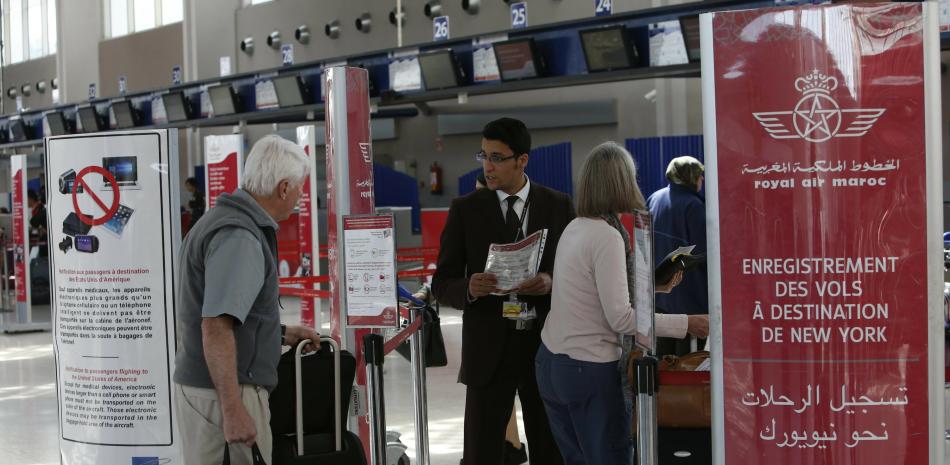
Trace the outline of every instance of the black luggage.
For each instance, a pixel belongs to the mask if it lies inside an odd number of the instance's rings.
[[[333,339],[325,337],[321,339],[321,351],[301,356],[301,350],[308,341],[304,341],[281,357],[278,367],[278,385],[270,395],[271,427],[273,435],[273,465],[366,465],[366,460],[363,447],[358,437],[346,429],[346,416],[355,375],[356,363],[352,354],[341,350]]]

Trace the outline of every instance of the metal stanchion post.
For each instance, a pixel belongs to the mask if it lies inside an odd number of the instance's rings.
[[[413,380],[413,389],[415,413],[416,443],[416,465],[430,465],[428,446],[427,405],[425,355],[422,345],[422,328],[418,328],[410,337],[411,367],[411,376]],[[410,311],[410,319],[424,318],[425,308],[418,312],[414,310]]]
[[[386,440],[383,379],[384,340],[381,335],[371,333],[364,335],[363,340],[367,386],[367,390],[370,398],[368,405],[370,428],[370,452],[372,465],[386,465]]]
[[[655,395],[658,388],[657,369],[658,365],[656,357],[645,356],[636,361],[637,375],[637,395],[636,412],[638,421],[637,436],[637,459],[638,465],[657,465],[657,425]]]

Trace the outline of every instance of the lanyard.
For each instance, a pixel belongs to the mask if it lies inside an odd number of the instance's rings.
[[[524,234],[523,229],[524,221],[527,214],[530,203],[530,197],[525,203],[522,213],[519,219],[516,235],[513,242],[517,242],[522,235]],[[508,208],[514,208],[513,205]]]

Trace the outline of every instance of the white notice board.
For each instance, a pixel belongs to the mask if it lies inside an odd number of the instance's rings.
[[[345,304],[347,327],[390,328],[398,326],[396,255],[393,214],[384,215],[347,215],[343,218],[345,290]]]
[[[636,344],[650,353],[655,353],[655,323],[653,236],[652,219],[649,213],[645,211],[635,210],[633,214],[634,231],[633,250],[635,281],[635,287],[634,306],[636,310],[637,324]]]
[[[175,358],[174,281],[180,236],[177,129],[55,137],[46,140],[47,186],[60,186],[48,192],[51,286],[61,458],[62,465],[143,463],[181,464],[173,404],[172,379]]]

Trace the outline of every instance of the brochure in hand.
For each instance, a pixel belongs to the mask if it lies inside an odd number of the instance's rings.
[[[692,255],[692,251],[695,247],[695,245],[680,247],[669,253],[655,269],[654,276],[654,281],[656,285],[665,285],[671,280],[677,271],[683,270],[684,272],[703,264],[704,264],[706,259],[704,255]]]
[[[484,272],[494,274],[497,279],[496,287],[501,290],[497,295],[505,295],[525,281],[537,275],[547,235],[547,228],[536,232],[519,242],[508,244],[491,244],[489,250]]]

